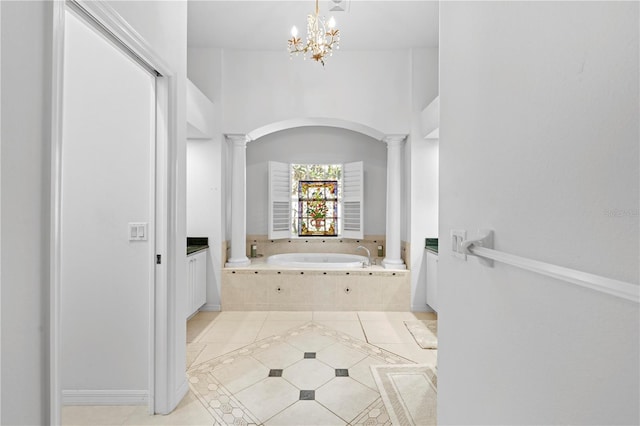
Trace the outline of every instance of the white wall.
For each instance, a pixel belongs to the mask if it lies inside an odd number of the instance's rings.
[[[187,144],[187,235],[195,237],[208,237],[210,246],[207,258],[207,302],[204,309],[211,310],[220,310],[220,304],[222,252],[221,252],[223,237],[221,230],[223,229],[222,214],[223,189],[221,169],[222,143],[219,136],[214,140],[189,140]]]
[[[227,147],[221,129],[222,109],[221,105],[222,91],[222,51],[218,49],[188,49],[188,77],[212,103],[213,111],[209,118],[212,136],[211,140],[202,141],[190,140],[187,145],[187,236],[208,236],[210,246],[207,264],[207,301],[204,310],[220,310],[221,270],[227,254],[222,250],[222,242],[226,240],[226,199],[228,191],[226,191],[226,174],[228,170],[226,166]]]
[[[348,162],[363,161],[364,165],[364,235],[385,235],[386,213],[386,172],[387,156],[385,144],[368,136],[344,129],[321,127],[308,127],[286,130],[270,134],[247,144],[247,234],[258,235],[266,235],[268,231],[267,221],[268,205],[268,161],[277,161],[285,163],[316,164],[343,164]]]
[[[453,227],[470,230],[485,226],[494,229],[498,250],[634,283],[639,281],[639,57],[639,6],[637,2],[442,2],[440,24],[440,235],[443,239]],[[441,244],[439,271],[439,358],[438,422],[445,424],[639,424],[639,314],[638,305],[500,264],[489,270],[474,259],[463,262],[451,256],[448,244]]]
[[[63,392],[75,391],[84,396],[95,396],[95,390],[136,391],[142,395],[148,391],[151,279],[154,267],[154,250],[149,241],[128,241],[128,222],[151,223],[152,165],[155,161],[155,77],[136,63],[71,13],[67,13],[65,26],[63,146],[61,292],[61,376]]]
[[[420,113],[438,94],[438,48],[412,49],[412,95],[411,132],[407,142],[410,153],[409,166],[406,171],[410,184],[408,196],[410,200],[410,211],[408,219],[410,236],[406,237],[411,244],[410,263],[412,271],[412,310],[417,311],[428,310],[425,300],[426,296],[424,244],[427,237],[432,238],[438,237],[438,180],[439,170],[438,141],[423,139],[420,127]]]
[[[50,147],[49,107],[50,101],[49,83],[51,74],[50,62],[52,7],[50,2],[0,2],[1,16],[1,111],[2,115],[1,142],[1,225],[2,230],[1,255],[2,316],[0,320],[1,334],[1,356],[2,410],[0,424],[13,425],[48,424],[48,373],[47,369],[48,349],[48,304],[49,212],[48,208]]]
[[[385,133],[408,133],[410,124],[410,56],[408,50],[379,51],[339,51],[324,68],[319,64],[297,58],[289,61],[288,54],[284,51],[263,51],[225,50],[223,64],[223,132],[228,133],[245,133],[271,123],[294,118],[312,117],[337,118],[366,125]]]
[[[53,2],[0,2],[2,10],[2,130],[1,204],[2,250],[2,321],[2,387],[13,391],[2,393],[2,424],[49,424],[48,366],[49,289],[50,175],[50,119],[51,41],[53,37]],[[111,2],[177,73],[184,78],[186,66],[186,2],[129,2],[115,1]],[[184,381],[186,331],[182,317],[182,329],[176,329],[176,340],[182,342],[173,353],[174,367],[173,376],[183,378],[173,382],[180,387]],[[178,99],[182,99],[174,112],[184,121],[184,83],[178,82]],[[184,174],[184,154],[177,166],[177,175]],[[185,233],[177,229],[183,236],[176,239],[183,249]],[[184,212],[178,209],[178,222],[184,222]],[[183,142],[185,129],[175,130]],[[175,271],[174,277],[187,274],[183,265],[182,272]],[[184,249],[175,254],[182,256],[184,266]]]
[[[208,98],[217,106],[222,102],[222,74],[223,50],[218,48],[188,48],[188,77],[203,93]]]

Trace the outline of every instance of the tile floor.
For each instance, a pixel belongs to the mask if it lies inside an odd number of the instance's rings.
[[[399,312],[200,312],[187,323],[187,363],[190,391],[174,412],[166,416],[148,416],[146,407],[93,407],[71,406],[63,408],[63,425],[249,425],[253,424],[276,425],[390,425],[389,419],[369,369],[370,365],[411,363],[436,364],[438,350],[424,350],[418,347],[402,321],[420,319],[436,319],[435,314]]]

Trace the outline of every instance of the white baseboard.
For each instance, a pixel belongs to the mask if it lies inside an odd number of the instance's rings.
[[[63,390],[62,395],[62,405],[148,405],[149,397],[148,391],[144,390]]]
[[[214,311],[216,312],[221,311],[221,305],[219,304],[209,304],[207,303],[200,308],[200,311]]]

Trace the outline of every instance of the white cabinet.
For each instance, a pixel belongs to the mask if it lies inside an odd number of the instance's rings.
[[[437,273],[438,259],[438,255],[431,251],[426,250],[426,302],[434,311],[438,312],[438,303],[437,299],[438,291]]]
[[[199,310],[199,308],[206,303],[206,273],[208,249],[205,249],[187,256],[187,303],[186,316],[189,317]]]

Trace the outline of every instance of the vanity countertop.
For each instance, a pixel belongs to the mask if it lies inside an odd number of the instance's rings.
[[[208,241],[208,237],[187,237],[187,256],[203,250],[209,248]]]
[[[189,245],[191,246],[187,246],[187,255],[190,255],[209,248],[209,246],[207,245]]]
[[[438,253],[438,238],[425,238],[425,250],[429,251],[437,255]]]

